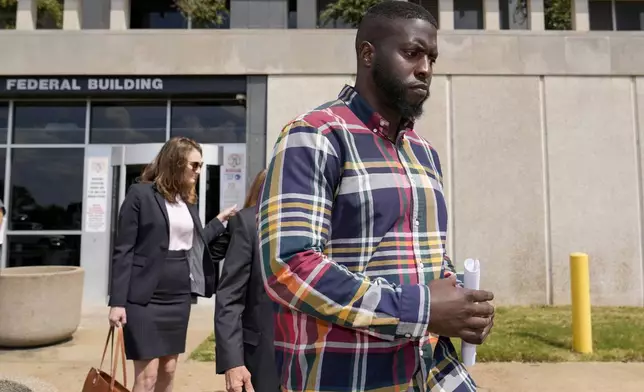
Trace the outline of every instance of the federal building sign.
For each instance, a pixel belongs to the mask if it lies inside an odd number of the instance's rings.
[[[158,76],[124,77],[94,76],[66,76],[62,77],[30,76],[18,77],[0,77],[0,96],[7,97],[36,96],[57,96],[63,98],[70,95],[91,96],[102,96],[106,95],[115,96],[165,95],[226,94],[244,94],[246,89],[245,77],[201,76],[177,77],[173,76],[162,77]]]
[[[58,92],[79,91],[85,91],[89,92],[96,91],[148,91],[152,90],[163,91],[163,80],[160,78],[88,78],[81,79],[77,78],[9,78],[5,80],[5,91],[10,92],[14,91],[18,92],[27,91],[54,91]]]

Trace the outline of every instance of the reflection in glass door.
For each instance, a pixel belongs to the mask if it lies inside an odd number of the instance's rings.
[[[206,191],[205,194],[205,218],[204,225],[216,217],[220,209],[220,195],[219,191],[220,187],[220,166],[210,165],[204,165],[200,176],[205,176]],[[197,181],[196,190],[197,195],[200,195],[200,187],[201,181]]]
[[[127,192],[131,185],[135,184],[139,179],[142,173],[146,166],[147,165],[141,164],[134,165],[126,165],[126,170],[125,191]]]

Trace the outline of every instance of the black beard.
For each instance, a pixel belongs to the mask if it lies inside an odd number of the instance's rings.
[[[386,105],[397,112],[403,119],[415,119],[420,117],[423,112],[423,104],[429,95],[419,102],[414,104],[407,101],[406,96],[407,90],[403,83],[391,76],[391,73],[377,60],[375,59],[372,70],[372,76],[377,88],[379,88]]]

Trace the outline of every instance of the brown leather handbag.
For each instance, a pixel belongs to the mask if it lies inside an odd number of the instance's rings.
[[[110,327],[104,349],[101,361],[99,368],[92,367],[89,371],[83,386],[82,392],[130,392],[126,387],[127,383],[126,368],[126,362],[122,327]],[[108,345],[111,341],[111,349],[110,364],[111,374],[102,371],[103,364],[106,354]],[[122,365],[123,384],[119,383],[115,378],[119,360],[119,352]],[[115,328],[116,330],[116,354],[114,351],[114,342]]]

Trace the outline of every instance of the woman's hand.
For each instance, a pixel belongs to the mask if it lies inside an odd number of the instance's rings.
[[[124,326],[127,322],[126,315],[126,311],[124,307],[111,307],[108,318],[111,326],[116,327],[120,327]]]
[[[235,215],[237,211],[237,204],[234,205],[225,209],[218,214],[217,217],[222,223],[227,221],[230,217]]]

